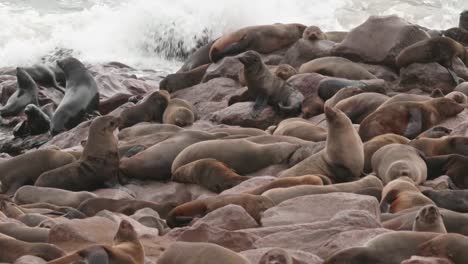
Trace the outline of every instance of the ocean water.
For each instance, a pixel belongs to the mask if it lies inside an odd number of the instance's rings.
[[[238,28],[246,26],[279,22],[287,23],[294,22],[319,26],[324,30],[348,30],[365,21],[369,15],[385,15],[396,14],[410,21],[430,28],[441,29],[449,28],[457,25],[460,11],[468,8],[468,0],[292,0],[288,1],[278,0],[130,0],[0,0],[0,66],[22,66],[49,60],[66,55],[73,55],[84,61],[91,63],[119,61],[141,69],[153,69],[164,72],[170,72],[176,70],[185,56],[202,43]]]

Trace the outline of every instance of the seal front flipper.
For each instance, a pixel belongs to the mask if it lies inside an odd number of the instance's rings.
[[[446,68],[449,73],[451,77],[454,82],[455,85],[458,85],[464,81],[464,80],[457,75],[454,71],[447,67],[448,68]]]
[[[416,108],[410,108],[408,112],[409,116],[408,124],[404,132],[403,133],[404,136],[408,138],[414,138],[419,134],[421,133],[422,129],[422,118],[423,118],[421,110]]]
[[[268,102],[268,97],[266,96],[257,96],[256,100],[253,107],[253,112],[252,110],[251,116],[255,118],[258,117],[262,110],[267,106]]]

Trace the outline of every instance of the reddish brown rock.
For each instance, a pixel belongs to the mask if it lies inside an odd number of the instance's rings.
[[[235,126],[249,127],[263,129],[263,130],[269,127],[269,126],[277,124],[281,119],[275,112],[272,107],[268,106],[263,109],[257,116],[252,116],[253,110],[254,102],[243,102],[241,103],[236,103],[228,107],[218,111],[213,114],[210,119],[212,122]]]
[[[408,91],[412,89],[419,89],[427,93],[431,93],[435,89],[439,89],[445,94],[452,92],[454,90],[455,86],[451,77],[446,68],[437,63],[428,63],[424,64],[418,63],[414,63],[406,67],[400,69],[400,78],[399,86],[397,89],[398,92],[403,92]]]
[[[243,207],[236,205],[230,204],[214,211],[209,213],[202,218],[196,221],[192,226],[192,228],[196,228],[204,224],[209,226],[231,231],[234,231],[243,229],[254,228],[258,227],[258,223],[247,213]]]

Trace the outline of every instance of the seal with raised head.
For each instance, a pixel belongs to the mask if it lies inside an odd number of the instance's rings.
[[[18,67],[16,71],[17,79],[17,90],[10,97],[7,102],[0,110],[0,115],[3,117],[14,116],[22,112],[27,105],[32,104],[38,105],[38,88],[36,84],[29,74],[22,68]]]
[[[47,263],[50,264],[65,264],[74,263],[78,261],[83,260],[91,264],[98,263],[141,264],[145,264],[145,255],[144,248],[139,239],[137,233],[132,225],[126,220],[122,220],[114,237],[113,241],[113,245],[97,245],[86,248],[54,260]]]
[[[380,134],[392,133],[404,136],[410,139],[414,138],[424,131],[438,124],[447,118],[455,116],[464,110],[463,106],[448,98],[436,98],[427,101],[419,102],[402,102],[394,103],[381,107],[364,119],[361,123],[359,129],[359,134],[363,141],[367,141]]]
[[[172,175],[172,181],[177,182],[193,184],[197,184],[206,188],[214,192],[219,193],[227,189],[229,189],[251,178],[251,177],[242,176],[238,174],[223,163],[218,161],[215,159],[208,158],[194,161],[178,168]]]
[[[201,83],[210,64],[204,64],[193,69],[189,71],[183,72],[179,72],[172,74],[167,75],[159,84],[160,90],[165,90],[171,93],[175,92],[179,90],[193,86]]]
[[[164,124],[171,124],[179,126],[179,127],[183,127],[192,125],[195,120],[195,112],[194,108],[192,104],[185,100],[176,98],[177,99],[171,99],[168,104],[164,111],[162,120]]]
[[[66,77],[66,90],[65,95],[53,115],[51,122],[51,133],[54,135],[59,133],[65,130],[73,128],[83,121],[87,114],[97,111],[99,106],[99,95],[97,83],[92,75],[80,61],[72,57],[70,57],[57,61],[57,65],[62,69]]]
[[[413,224],[413,231],[422,232],[447,233],[442,217],[437,206],[433,205],[428,205],[421,208],[418,212]]]
[[[300,92],[291,86],[285,81],[272,73],[268,69],[257,52],[253,51],[248,51],[238,56],[239,60],[244,66],[244,75],[247,83],[248,89],[246,92],[251,100],[255,100],[254,110],[254,114],[258,114],[259,111],[268,104],[274,107],[278,107],[281,112],[290,115],[298,115],[301,111],[301,107],[304,97]]]
[[[312,41],[317,40],[327,40],[327,36],[326,35],[319,27],[315,26],[308,26],[304,31],[302,37],[304,39]]]
[[[232,33],[222,36],[214,42],[210,50],[209,55],[211,61],[215,62],[227,56],[231,56],[239,54],[248,50],[252,50],[261,53],[267,54],[286,47],[292,44],[301,38],[306,26],[301,24],[287,24],[275,23],[277,24],[267,25],[253,26],[240,29]]]
[[[119,129],[127,128],[141,122],[162,122],[164,112],[169,103],[170,97],[169,93],[166,91],[154,91],[142,102],[138,104],[128,108],[122,111],[120,115],[121,122],[120,123]]]
[[[45,187],[51,187],[64,189],[74,191],[92,190],[96,188],[101,187],[107,182],[115,181],[118,177],[119,167],[119,156],[117,144],[117,140],[113,133],[119,124],[119,118],[111,116],[102,116],[93,120],[89,128],[89,134],[88,139],[79,160],[64,166],[44,173],[39,177],[35,183],[36,186]]]
[[[329,177],[333,183],[339,183],[351,181],[358,179],[361,175],[363,171],[364,161],[364,157],[363,144],[360,138],[349,119],[344,113],[337,109],[325,107],[325,113],[328,125],[328,132],[325,149],[311,156],[300,162],[291,168],[280,173],[278,177],[299,176],[313,174],[319,174]]]
[[[273,201],[265,196],[245,194],[234,194],[230,195],[220,195],[202,199],[198,199],[178,206],[171,211],[166,219],[168,226],[172,228],[187,225],[195,218],[199,218],[219,208],[232,204],[238,205],[244,208],[251,217],[261,225],[261,216],[264,211],[274,206]]]
[[[458,57],[463,61],[465,65],[468,65],[468,53],[464,46],[451,38],[443,37],[435,37],[417,42],[403,49],[396,58],[396,65],[401,68],[409,65],[413,63],[425,63],[436,62],[447,68],[447,69],[456,85],[460,84],[460,79],[453,70],[452,60]]]
[[[2,172],[0,175],[0,180],[2,184],[2,192],[8,194],[13,195],[18,189],[24,185],[33,185],[34,183],[42,173],[67,165],[75,161],[75,159],[73,155],[54,149],[42,149],[29,152],[6,160],[0,161],[0,169]]]

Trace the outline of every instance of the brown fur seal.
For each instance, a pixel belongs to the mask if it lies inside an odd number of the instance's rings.
[[[251,190],[244,192],[246,193],[256,195],[260,195],[269,190],[279,188],[286,188],[294,186],[303,185],[327,185],[331,184],[330,178],[320,175],[304,175],[306,176],[289,177],[278,179],[276,179],[269,183]]]
[[[279,248],[275,248],[270,250],[263,255],[258,263],[259,264],[297,264],[297,263],[286,250]]]
[[[468,190],[436,190],[429,189],[421,192],[426,196],[430,198],[438,207],[461,213],[468,213]]]
[[[410,140],[404,137],[394,134],[388,133],[390,134],[385,134],[377,136],[370,140],[364,143],[364,158],[365,156],[364,171],[365,173],[369,173],[372,172],[372,167],[371,160],[375,152],[379,150],[381,147],[394,143],[402,144],[406,144],[410,142]]]
[[[410,94],[404,93],[400,93],[391,97],[380,106],[383,107],[393,103],[400,102],[421,102],[430,100],[434,98],[444,97],[444,96],[443,92],[439,89],[435,89],[431,94],[431,96],[426,95]]]
[[[327,134],[327,129],[314,125],[310,122],[304,119],[300,118],[291,118],[281,121],[276,128],[273,133],[273,135],[291,136],[299,138],[305,140],[317,142],[318,141],[322,141],[326,140]]]
[[[332,97],[325,102],[324,106],[333,107],[334,107],[341,101],[354,96],[355,95],[362,93],[363,93],[362,89],[357,87],[352,87],[352,86],[340,90]]]
[[[388,183],[383,189],[382,193],[381,208],[381,212],[385,212],[396,213],[409,209],[423,206],[428,205],[434,205],[434,203],[428,198],[422,194],[415,184],[410,178],[406,177],[401,177]]]
[[[74,58],[70,57],[57,61],[57,64],[64,73],[66,78],[66,91],[64,96],[54,113],[51,122],[51,133],[54,135],[59,133],[67,129],[71,129],[81,123],[86,116],[88,114],[98,110],[99,104],[99,95],[97,83],[92,75],[80,61]]]
[[[176,158],[179,153],[189,146],[201,141],[218,139],[226,135],[222,133],[218,134],[212,134],[200,131],[187,130],[178,133],[163,141],[158,143],[151,147],[129,158],[123,158],[120,162],[120,170],[126,177],[141,179],[164,180],[170,179],[171,175],[171,167],[175,158]]]
[[[317,174],[324,175],[330,178],[333,183],[337,183],[346,182],[358,179],[363,172],[364,160],[363,144],[352,124],[350,120],[346,117],[344,113],[337,109],[326,107],[325,112],[329,129],[326,142],[326,148],[318,153],[313,155],[297,164],[291,168],[280,173],[279,177],[298,176],[313,174]]]
[[[251,264],[251,262],[242,256],[233,251],[215,244],[195,242],[174,242],[169,247],[161,256],[158,260],[158,264],[221,264]]]
[[[195,112],[194,108],[192,104],[185,100],[175,98],[177,99],[171,99],[168,104],[166,109],[164,110],[163,119],[162,119],[164,124],[171,124],[176,125],[180,127],[191,126],[195,120]]]
[[[447,233],[442,217],[437,206],[432,205],[428,205],[421,208],[418,213],[414,221],[413,227],[413,231],[422,232]]]
[[[438,138],[421,138],[413,140],[408,144],[423,152],[427,156],[438,156],[443,155],[458,154],[468,156],[468,137],[458,136],[448,136],[450,137]]]
[[[315,72],[320,74],[330,76],[352,80],[360,80],[377,79],[377,77],[372,74],[363,67],[345,58],[339,57],[324,57],[322,58],[318,58],[303,64],[299,69],[299,73],[311,73]]]
[[[168,104],[170,99],[170,95],[165,91],[155,91],[148,96],[144,101],[136,105],[126,109],[120,114],[121,122],[119,129],[129,127],[141,122],[161,122],[163,117],[164,110],[165,110]]]
[[[231,195],[221,195],[192,201],[176,207],[170,212],[167,218],[167,223],[170,228],[177,227],[189,224],[195,217],[202,217],[208,213],[225,206],[229,204],[234,204],[243,207],[251,217],[261,225],[261,214],[270,207],[274,206],[273,201],[266,197],[257,195],[243,194],[235,194]]]
[[[468,98],[464,93],[457,91],[453,91],[446,95],[445,97],[451,99],[460,104],[467,104],[468,100]]]
[[[259,111],[268,104],[278,108],[282,112],[289,115],[295,115],[300,114],[302,102],[305,96],[282,79],[270,72],[257,52],[250,50],[238,56],[239,61],[244,65],[244,74],[248,88],[247,93],[249,98],[255,101],[254,110],[254,114],[258,114]]]
[[[456,41],[465,46],[468,46],[468,30],[459,27],[455,27],[443,31],[443,36],[448,37]]]
[[[114,238],[113,244],[112,246],[104,245],[96,245],[78,251],[66,256],[57,259],[53,261],[47,262],[50,264],[60,264],[75,263],[76,261],[83,260],[90,264],[95,263],[138,264],[145,264],[145,255],[143,246],[140,241],[137,233],[131,224],[127,220],[122,220],[120,224],[117,232]]]
[[[66,206],[75,208],[84,201],[91,198],[95,198],[97,196],[90,192],[74,192],[53,188],[49,188],[33,186],[24,186],[17,190],[13,199],[15,203],[20,204],[46,203],[53,204],[59,206]]]
[[[40,108],[33,104],[30,104],[25,107],[24,112],[26,114],[27,118],[26,124],[27,126],[28,134],[31,135],[37,135],[45,133],[49,131],[50,129],[50,117]]]
[[[225,140],[213,140],[196,143],[184,149],[175,159],[172,165],[172,173],[182,166],[194,161],[206,158],[212,158],[222,162],[241,175],[254,172],[274,164],[287,163],[292,155],[299,147],[300,145],[282,142],[267,144],[260,144],[254,143],[245,139],[227,139]]]
[[[159,84],[160,90],[165,90],[171,93],[186,88],[196,85],[202,82],[204,76],[210,64],[205,64],[185,72],[179,72],[172,74],[167,75]]]
[[[444,37],[435,37],[417,42],[403,49],[396,58],[396,63],[398,67],[402,68],[414,63],[423,63],[436,62],[447,68],[455,83],[458,85],[460,81],[458,76],[453,71],[452,60],[458,57],[468,66],[468,53],[463,45],[450,38]]]
[[[419,135],[416,139],[425,138],[440,138],[451,135],[452,129],[447,128],[442,126],[435,126],[425,131]]]
[[[380,108],[365,118],[361,123],[359,130],[359,134],[363,141],[367,141],[376,136],[387,133],[392,133],[404,136],[411,139],[415,138],[422,132],[439,123],[445,119],[456,115],[464,110],[464,107],[452,100],[447,98],[437,98],[428,101],[420,102],[408,102],[394,103]]]
[[[345,99],[337,103],[335,107],[343,111],[354,124],[358,124],[362,122],[366,117],[372,113],[382,105],[389,97],[385,95],[378,93],[368,92],[364,92]]]
[[[12,195],[23,185],[32,185],[38,178],[41,174],[68,164],[76,160],[73,155],[54,149],[42,149],[29,152],[6,160],[0,161],[0,169],[2,172],[0,176],[2,191],[4,193]]]
[[[137,211],[144,208],[150,208],[157,212],[163,218],[174,208],[174,204],[164,203],[157,203],[146,201],[139,200],[121,199],[120,200],[105,198],[92,198],[82,202],[77,208],[80,211],[89,217],[95,216],[98,213],[103,210],[107,210],[111,212],[115,212],[120,213],[127,215],[132,215]]]
[[[17,90],[9,98],[7,102],[4,106],[0,108],[0,116],[5,117],[11,116],[15,116],[22,112],[27,105],[31,104],[38,105],[38,88],[36,84],[30,75],[22,68],[17,67]]]
[[[326,35],[319,27],[315,26],[308,26],[304,31],[302,37],[304,39],[312,41],[317,40],[327,40],[327,36]]]
[[[313,186],[309,185],[297,186],[285,188],[278,188],[267,191],[261,195],[272,199],[276,205],[286,200],[302,196],[317,194],[322,194],[336,192],[341,192],[356,193],[368,189],[374,188],[382,190],[383,186],[381,180],[373,175],[369,175],[359,180],[352,182],[336,184],[321,186]]]
[[[271,25],[264,25],[248,27],[240,29],[234,32],[221,37],[215,41],[210,50],[209,55],[211,61],[215,62],[226,56],[230,56],[238,54],[248,50],[252,50],[261,53],[267,54],[286,47],[292,44],[301,38],[306,26],[299,24],[282,24],[279,23]]]
[[[242,182],[251,178],[239,175],[228,167],[223,163],[218,161],[215,159],[208,158],[206,159],[201,159],[187,164],[178,168],[172,175],[172,181],[177,182],[193,184],[197,184],[206,188],[214,192],[219,193],[227,189],[234,187]]]
[[[413,180],[417,185],[424,183],[427,178],[427,167],[425,162],[421,157],[420,153],[413,147],[406,145],[393,143],[382,147],[373,154],[371,161],[373,170],[382,181],[386,184],[400,177],[407,177]]]
[[[0,235],[0,247],[2,251],[0,255],[0,262],[12,263],[19,258],[26,255],[30,255],[39,257],[47,261],[53,260],[65,255],[65,252],[59,248],[53,245],[45,243],[30,243],[18,240],[5,235]]]
[[[298,73],[296,69],[290,65],[286,64],[281,64],[276,67],[275,68],[273,73],[280,78],[286,81],[287,80]]]
[[[118,138],[120,140],[125,140],[130,138],[134,138],[144,136],[158,133],[173,132],[175,133],[184,130],[178,126],[169,124],[158,124],[148,123],[146,124],[141,124],[126,128],[119,131]]]
[[[468,188],[468,177],[466,177],[466,172],[468,168],[468,157],[463,155],[455,154],[447,155],[428,157],[426,158],[426,162],[428,169],[428,179],[433,179],[443,175],[448,175],[453,183],[457,188],[466,189]]]
[[[468,237],[457,234],[442,234],[425,243],[420,245],[418,255],[427,256],[434,256],[446,258],[456,264],[461,263],[465,263],[468,256],[466,249],[468,245]]]
[[[119,157],[117,145],[117,140],[112,132],[119,126],[119,119],[112,116],[102,116],[93,120],[89,128],[89,136],[80,159],[79,160],[64,166],[44,173],[37,179],[35,185],[42,187],[52,187],[75,191],[80,191],[92,189],[100,187],[106,182],[116,180],[118,176]]]

